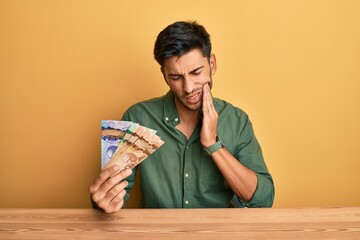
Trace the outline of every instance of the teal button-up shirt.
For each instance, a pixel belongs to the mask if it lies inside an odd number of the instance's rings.
[[[122,120],[132,121],[156,130],[158,134],[165,143],[156,151],[140,164],[127,179],[129,183],[125,200],[129,198],[129,193],[134,183],[136,172],[140,173],[140,184],[141,198],[139,207],[148,208],[210,208],[214,207],[221,208],[229,206],[234,194],[210,156],[206,155],[200,143],[201,120],[189,140],[175,126],[181,122],[175,105],[173,93],[169,91],[165,96],[138,103],[129,108],[124,114]],[[274,199],[274,187],[272,178],[265,164],[260,146],[254,134],[251,122],[246,114],[240,109],[222,100],[214,98],[214,106],[219,115],[217,133],[227,150],[244,165],[256,173],[258,180],[257,189],[251,200],[247,203],[239,198],[239,202],[244,206],[251,207],[271,207]]]

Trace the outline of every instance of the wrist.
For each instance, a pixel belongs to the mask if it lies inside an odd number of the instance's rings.
[[[204,146],[204,150],[207,155],[211,155],[215,152],[224,147],[224,146],[221,140],[217,135],[216,137],[216,141],[212,144],[207,147]]]
[[[206,143],[202,143],[202,145],[204,148],[208,148],[209,147],[217,142],[217,136],[216,136],[210,140],[205,142]]]

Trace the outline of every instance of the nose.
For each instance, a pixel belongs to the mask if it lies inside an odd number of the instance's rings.
[[[188,77],[190,76],[184,76],[183,81],[183,88],[184,92],[189,93],[191,93],[194,89],[194,85],[193,81]]]

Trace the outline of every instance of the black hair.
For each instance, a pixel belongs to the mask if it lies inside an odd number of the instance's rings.
[[[210,59],[211,51],[211,46],[210,35],[202,25],[200,25],[195,21],[180,21],[172,24],[168,26],[158,34],[154,48],[154,56],[157,62],[163,67],[164,60],[170,57],[175,56],[181,56],[193,49],[200,49],[202,52],[204,57]]]

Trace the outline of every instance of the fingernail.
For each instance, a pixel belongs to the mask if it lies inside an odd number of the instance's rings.
[[[126,169],[124,172],[126,176],[128,176],[132,174],[132,170],[130,169]]]
[[[120,169],[119,165],[114,165],[113,168],[114,172],[115,171],[121,170]]]

